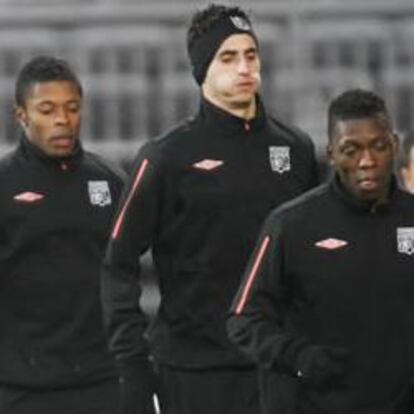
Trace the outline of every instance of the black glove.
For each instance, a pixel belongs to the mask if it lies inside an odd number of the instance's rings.
[[[397,397],[394,404],[394,408],[392,412],[396,414],[414,414],[414,381],[412,380],[405,388],[403,388]]]
[[[121,414],[155,414],[153,397],[156,387],[156,382],[155,375],[150,362],[146,356],[134,356],[118,362],[118,366],[120,373],[120,390]]]
[[[282,355],[282,366],[293,375],[298,377],[303,381],[314,386],[322,386],[331,383],[339,383],[343,377],[345,369],[345,363],[351,352],[343,348],[319,345],[313,345],[304,340],[297,340],[291,342],[285,349]]]
[[[301,350],[297,355],[295,367],[296,369],[296,375],[308,384],[318,387],[333,383],[336,384],[340,382],[343,378],[345,370],[345,363],[350,354],[348,350],[341,348],[337,348],[328,346],[310,345]]]

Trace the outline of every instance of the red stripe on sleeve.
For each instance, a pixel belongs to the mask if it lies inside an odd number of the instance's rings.
[[[115,239],[118,237],[124,218],[126,211],[130,203],[133,196],[137,190],[142,179],[145,171],[149,163],[148,159],[144,159],[139,169],[135,178],[134,183],[131,190],[121,211],[117,219],[114,227],[112,233],[112,238]]]
[[[252,285],[257,275],[258,270],[260,266],[266,251],[270,242],[270,236],[267,236],[263,241],[261,245],[253,266],[251,271],[248,277],[247,282],[242,293],[241,298],[237,306],[236,311],[237,315],[241,313],[244,307]]]

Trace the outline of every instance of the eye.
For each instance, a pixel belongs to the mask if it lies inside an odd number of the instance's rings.
[[[257,58],[257,54],[256,51],[251,51],[246,54],[246,56],[247,60],[252,61],[253,61]]]
[[[54,109],[53,106],[54,105],[47,104],[43,104],[38,107],[38,111],[42,114],[47,115],[52,113]]]
[[[80,103],[76,102],[72,102],[74,103],[70,103],[67,107],[68,112],[77,113],[80,111]]]
[[[350,157],[354,156],[357,152],[357,150],[358,150],[356,146],[352,144],[348,144],[350,145],[346,145],[340,149],[340,152],[344,155],[348,157]]]
[[[223,56],[222,54],[220,61],[221,59],[221,62],[226,64],[227,63],[231,63],[233,60],[233,55],[228,54],[224,54]]]
[[[376,140],[373,144],[373,148],[378,151],[385,151],[389,146],[389,141],[385,139],[379,139],[381,140]]]

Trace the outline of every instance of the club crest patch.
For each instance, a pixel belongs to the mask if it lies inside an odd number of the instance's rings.
[[[250,31],[251,30],[251,26],[247,20],[242,17],[238,16],[230,16],[230,19],[235,27],[240,30],[246,31]]]
[[[269,146],[269,157],[270,163],[272,170],[281,174],[287,171],[290,171],[291,167],[290,154],[290,147],[286,146]]]
[[[404,254],[410,255],[414,254],[414,227],[407,227],[403,228],[397,228],[397,240],[398,252]]]
[[[88,181],[88,189],[90,201],[92,205],[96,205],[102,207],[108,205],[110,205],[112,201],[109,186],[107,181]]]

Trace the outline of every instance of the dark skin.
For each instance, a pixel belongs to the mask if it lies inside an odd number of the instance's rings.
[[[339,176],[341,182],[346,189],[357,198],[365,201],[380,202],[387,197],[393,169],[393,164],[398,148],[398,138],[392,131],[389,121],[383,114],[374,117],[348,120],[336,122],[327,151],[330,162]]]
[[[79,89],[75,84],[68,81],[49,81],[47,82],[39,82],[32,85],[25,98],[24,104],[16,107],[16,116],[28,139],[30,141],[50,157],[64,157],[72,154],[79,136],[81,117],[81,106],[82,100]]]

